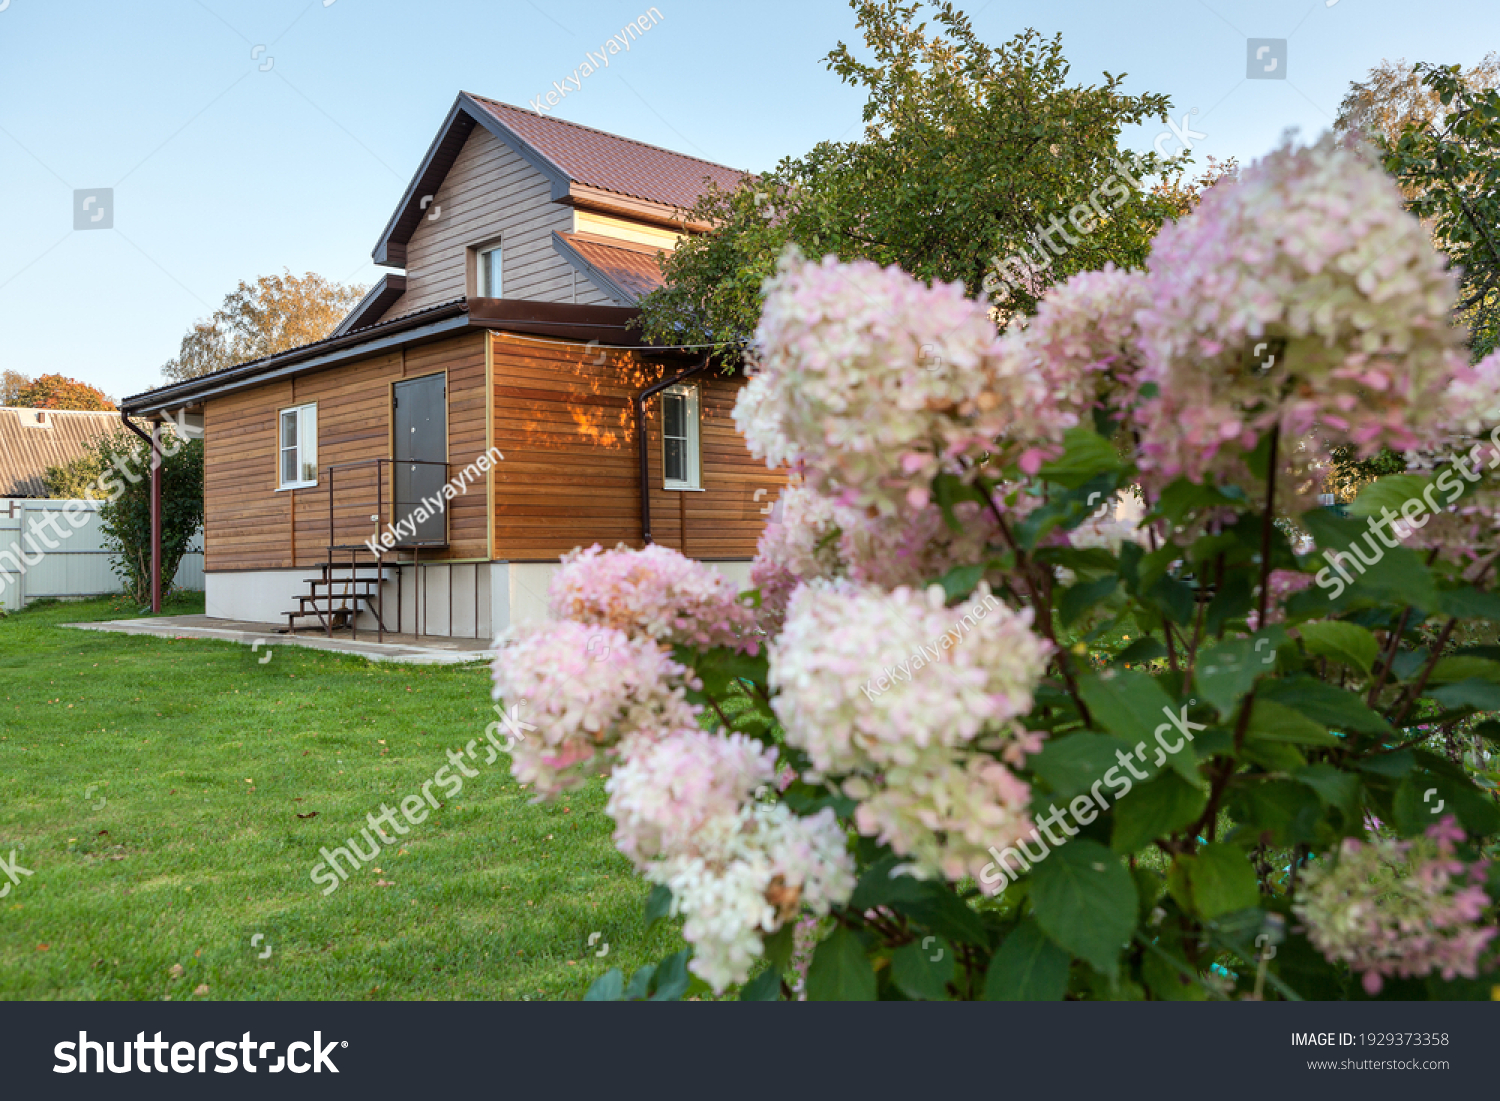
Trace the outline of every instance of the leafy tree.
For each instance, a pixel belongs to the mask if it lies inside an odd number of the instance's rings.
[[[95,387],[58,374],[45,374],[31,380],[17,374],[14,384],[10,378],[5,379],[8,391],[13,384],[15,386],[6,403],[28,408],[105,411],[115,410],[116,406],[104,393]]]
[[[19,372],[7,369],[0,373],[0,405],[7,406],[20,406],[19,398],[23,390],[32,384],[31,378]]]
[[[112,567],[122,579],[127,593],[141,603],[149,602],[151,589],[150,450],[140,437],[122,430],[92,442],[85,455],[64,467],[49,469],[45,478],[49,493],[59,497],[104,499],[100,514],[106,547],[117,555]],[[168,424],[162,431],[162,592],[168,592],[182,558],[203,524],[203,440],[179,438]]]
[[[285,269],[282,275],[261,276],[252,283],[241,281],[209,319],[196,321],[182,340],[178,355],[163,365],[162,372],[170,382],[180,381],[308,344],[327,337],[365,293],[365,286],[339,284],[309,271],[299,278]]]
[[[1170,101],[1163,95],[1128,96],[1119,91],[1125,75],[1105,74],[1101,85],[1071,85],[1060,39],[1025,30],[997,48],[982,43],[966,17],[949,2],[935,5],[933,32],[913,21],[920,5],[892,0],[849,0],[873,62],[863,62],[842,42],[825,57],[826,64],[842,81],[866,91],[863,140],[823,143],[732,190],[709,189],[693,214],[716,229],[683,242],[663,263],[667,284],[642,300],[643,327],[650,338],[675,343],[744,339],[756,326],[764,281],[789,242],[809,254],[896,264],[923,280],[961,281],[972,295],[988,291],[1002,312],[1029,311],[1049,284],[1108,262],[1139,267],[1160,222],[1182,211],[1180,200],[1145,189],[1141,180],[1179,163],[1152,154],[1133,160],[1119,142],[1122,127],[1155,117],[1165,122]],[[1058,256],[1047,253],[1035,238],[1079,208],[1094,222],[1089,201],[1112,176],[1122,195],[1094,205],[1098,223]],[[1047,259],[1047,268],[1033,262],[1019,287],[987,280],[996,262],[1028,250]]]
[[[1366,80],[1352,83],[1341,104],[1335,127],[1343,132],[1358,131],[1373,140],[1394,144],[1408,125],[1430,126],[1446,114],[1438,92],[1424,82],[1418,68],[1403,60],[1383,60],[1373,68]],[[1495,88],[1500,82],[1500,55],[1492,52],[1464,74],[1464,85],[1475,90]]]

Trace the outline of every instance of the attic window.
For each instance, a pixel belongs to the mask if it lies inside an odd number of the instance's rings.
[[[499,244],[493,247],[477,250],[477,296],[483,298],[503,298],[502,261],[502,249]]]

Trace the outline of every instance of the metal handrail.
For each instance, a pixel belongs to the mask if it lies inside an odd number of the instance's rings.
[[[384,464],[425,465],[442,466],[446,475],[452,464],[446,461],[424,460],[398,460],[390,458],[376,458],[328,465],[325,469],[327,475],[329,500],[329,525],[325,577],[328,594],[328,614],[325,624],[325,633],[331,638],[333,617],[333,558],[335,550],[350,550],[351,577],[341,598],[354,602],[350,623],[353,636],[357,639],[358,598],[352,592],[358,567],[357,550],[368,547],[366,543],[336,544],[335,471],[372,466],[376,467],[376,513],[373,519],[378,526],[384,514],[383,469]],[[385,629],[383,615],[384,561],[377,554],[376,565],[379,570],[375,584],[377,631],[378,639],[382,641]],[[412,543],[398,546],[412,551],[412,565],[420,571],[419,554],[421,547],[435,544]],[[398,621],[400,610],[400,563],[396,562],[398,598]],[[447,514],[444,508],[444,538],[443,547],[447,545]],[[420,605],[417,611],[417,630],[421,633]],[[395,488],[393,479],[392,503],[394,507]],[[422,592],[420,585],[416,593],[419,600]]]

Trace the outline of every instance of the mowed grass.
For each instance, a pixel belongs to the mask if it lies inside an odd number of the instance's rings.
[[[272,661],[235,644],[127,636],[63,628],[65,622],[127,617],[135,608],[104,600],[40,606],[0,620],[0,858],[30,869],[0,902],[0,999],[576,999],[611,965],[631,971],[683,947],[676,928],[644,929],[645,887],[613,847],[598,781],[556,803],[539,805],[509,776],[507,756],[485,765],[482,751],[456,799],[433,789],[444,806],[369,861],[328,897],[309,877],[323,846],[334,848],[366,826],[366,816],[412,795],[493,719],[486,667],[402,667],[274,644]],[[201,613],[201,598],[167,611]]]

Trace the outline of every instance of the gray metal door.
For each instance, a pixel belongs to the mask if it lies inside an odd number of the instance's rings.
[[[445,375],[434,375],[396,383],[394,387],[394,511],[392,521],[399,529],[403,522],[416,525],[416,535],[402,535],[404,545],[446,545],[446,512],[432,509],[433,501],[442,502],[442,488],[446,481],[447,438],[446,431]],[[417,511],[425,507],[429,515],[419,519]]]

